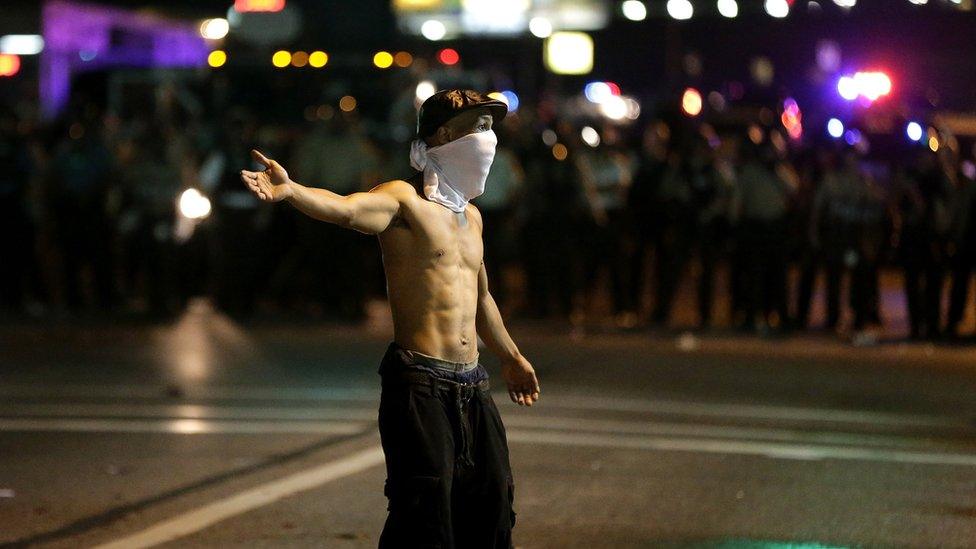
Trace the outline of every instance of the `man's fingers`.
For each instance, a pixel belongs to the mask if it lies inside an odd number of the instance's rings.
[[[515,389],[510,389],[509,394],[512,401],[520,405],[524,405],[524,396],[519,390]]]
[[[271,199],[271,195],[268,190],[258,184],[256,180],[245,180],[247,187],[256,195],[262,200],[267,201]]]
[[[245,178],[242,175],[242,180],[248,189],[254,192],[258,192],[260,189],[256,182]]]
[[[257,193],[261,193],[263,190],[259,184],[254,180],[246,180],[245,178],[244,182],[247,187],[253,192]]]
[[[273,161],[264,155],[256,149],[251,149],[251,155],[254,160],[262,164],[268,168],[272,167]]]

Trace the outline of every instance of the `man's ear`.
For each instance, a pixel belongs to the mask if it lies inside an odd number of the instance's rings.
[[[436,130],[437,143],[440,145],[448,143],[452,140],[451,131],[445,126],[441,126]]]

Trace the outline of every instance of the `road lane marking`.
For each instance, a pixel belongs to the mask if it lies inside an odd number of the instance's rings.
[[[93,403],[82,403],[32,404],[0,405],[0,418],[35,417],[97,417],[231,419],[296,420],[321,420],[334,419],[364,421],[377,421],[377,410],[376,406],[364,407],[346,407],[238,406],[199,404],[137,404],[121,403],[115,404]]]
[[[575,409],[662,413],[681,415],[704,415],[770,419],[778,419],[914,426],[967,425],[969,419],[932,415],[841,409],[739,404],[596,396],[547,393],[544,403],[553,407]],[[297,387],[258,387],[248,386],[236,387],[180,387],[182,399],[293,400],[334,401],[378,403],[378,390],[374,387],[339,387],[319,388]],[[160,398],[166,396],[167,387],[116,385],[69,385],[52,388],[32,385],[12,385],[0,389],[0,395],[13,397],[138,398]]]
[[[539,404],[556,409],[665,414],[679,416],[802,421],[821,423],[845,423],[874,426],[940,428],[974,428],[971,418],[843,409],[719,403],[574,395],[554,395],[549,393]],[[337,388],[323,389],[245,387],[241,388],[217,387],[191,391],[192,395],[183,395],[184,399],[216,399],[270,401],[286,401],[293,400],[339,402],[356,405],[368,404],[374,407],[380,403],[374,389]],[[163,392],[162,388],[100,386],[96,387],[70,386],[41,393],[39,388],[15,386],[0,389],[0,395],[25,397],[64,398],[140,398],[160,398]],[[7,410],[19,411],[35,403],[8,405]],[[155,404],[159,406],[212,406],[192,404],[176,403],[172,404]],[[495,400],[507,400],[508,396],[496,392]],[[243,410],[248,407],[229,407],[235,410]],[[154,406],[147,402],[138,406]],[[52,406],[66,406],[63,402]]]
[[[221,521],[270,504],[284,498],[363,471],[384,463],[384,455],[381,447],[374,446],[313,468],[298,472],[213,502],[155,524],[143,530],[108,543],[99,545],[94,549],[135,549],[151,547],[178,539],[202,530]]]
[[[181,404],[79,403],[0,405],[0,430],[38,430],[189,433],[194,432],[268,432],[346,433],[340,422],[362,422],[347,429],[362,428],[376,421],[376,410],[372,407],[330,405],[313,407],[281,406],[240,406],[200,404]],[[810,443],[879,446],[917,447],[921,445],[944,444],[947,440],[936,437],[844,431],[839,429],[805,429],[794,426],[774,427],[646,420],[642,418],[627,420],[599,419],[513,413],[506,415],[506,421],[517,427],[638,434],[770,440]],[[158,425],[151,421],[162,421],[166,423]],[[323,421],[334,422],[325,427]]]
[[[159,419],[74,418],[0,418],[0,431],[26,431],[30,432],[43,431],[137,433],[202,434],[226,434],[305,433],[346,435],[359,433],[368,427],[367,423],[314,421],[298,422],[263,421],[236,421],[187,418]]]
[[[179,394],[179,398],[188,399],[278,400],[310,400],[379,402],[379,379],[375,386],[343,387],[294,387],[222,386],[193,386],[177,383],[172,384]],[[123,399],[144,398],[148,399],[169,398],[171,387],[164,385],[82,385],[77,384],[54,386],[34,384],[26,385],[9,384],[0,389],[0,396],[28,398],[119,398]]]
[[[588,395],[555,394],[550,392],[539,404],[549,408],[585,411],[600,411],[662,414],[689,417],[705,417],[858,424],[876,426],[930,428],[973,428],[972,418],[961,417],[845,409],[743,404],[594,396]],[[316,401],[354,405],[368,404],[374,406],[378,404],[378,390],[372,387],[340,387],[318,388],[296,387],[244,387],[183,387],[180,399],[218,399],[252,401]],[[166,387],[115,385],[69,385],[52,388],[27,385],[13,385],[0,388],[1,396],[28,398],[99,398],[130,399],[137,398],[156,399],[165,398]],[[507,396],[497,392],[495,399],[507,401]],[[31,404],[18,404],[6,409],[15,410]],[[195,405],[178,402],[170,405],[189,406]]]
[[[362,431],[375,423],[375,411],[367,414],[352,409],[347,416],[342,409],[233,409],[193,406],[162,406],[152,410],[162,416],[131,417],[124,415],[133,411],[126,406],[116,411],[101,405],[93,407],[86,405],[63,410],[70,416],[37,417],[35,408],[26,409],[27,417],[0,417],[0,431],[42,431],[194,434],[252,434],[263,433],[354,434]],[[708,439],[715,438],[735,440],[781,442],[815,445],[920,449],[940,445],[947,450],[968,449],[953,439],[945,439],[852,432],[774,428],[710,424],[579,418],[538,415],[511,414],[504,420],[509,427],[541,430]],[[113,412],[121,413],[122,417],[81,417],[94,412]],[[227,417],[227,413],[249,412],[239,417]]]
[[[826,423],[843,423],[900,427],[974,427],[970,418],[946,416],[829,408],[797,407],[772,405],[668,400],[652,398],[610,397],[587,395],[557,394],[545,393],[540,405],[558,409],[651,413],[685,416],[706,416],[724,418],[761,419]],[[371,404],[376,405],[379,400],[378,387],[331,387],[325,388],[287,387],[219,386],[215,387],[180,387],[181,399],[214,399],[252,401],[316,401]],[[98,385],[69,385],[57,387],[45,387],[33,385],[10,385],[0,388],[0,396],[27,398],[69,398],[158,399],[166,397],[167,388],[163,386]],[[494,397],[499,400],[507,400],[507,396],[499,392]]]
[[[586,395],[551,395],[547,393],[540,401],[540,405],[566,409],[595,410],[647,413],[656,413],[687,416],[703,416],[804,421],[911,427],[973,427],[970,418],[958,417],[840,409],[739,404],[608,397],[598,397]]]
[[[263,420],[264,424],[253,422],[252,430],[259,432],[285,431],[290,432],[320,432],[322,420],[372,422],[376,421],[376,411],[372,409],[309,407],[267,407],[217,406],[192,404],[155,405],[106,404],[29,404],[5,409],[0,405],[0,430],[23,430],[37,424],[37,430],[98,430],[98,422],[82,422],[78,418],[105,419],[115,418],[133,422],[129,428],[121,421],[104,423],[108,431],[168,431],[164,426],[144,427],[154,420],[198,420],[212,431],[244,431],[243,427],[234,425],[234,421]],[[663,422],[638,419],[625,421],[539,415],[507,414],[506,423],[522,427],[661,435],[710,436],[725,438],[780,440],[802,442],[907,446],[930,443],[930,438],[833,431],[813,431],[798,429],[734,426],[684,422]],[[279,426],[274,422],[291,422],[291,426]]]
[[[864,446],[906,447],[928,446],[946,442],[928,437],[917,437],[836,431],[749,427],[692,423],[606,420],[565,417],[511,415],[503,419],[507,426],[552,430],[579,431],[624,434],[677,436],[689,437],[779,441],[818,444],[834,444]]]
[[[573,433],[523,429],[509,429],[508,442],[631,449],[696,452],[710,453],[756,455],[781,459],[807,460],[840,459],[934,465],[976,466],[976,454],[943,453],[840,446],[802,445],[767,442],[641,436],[637,437],[624,435]]]

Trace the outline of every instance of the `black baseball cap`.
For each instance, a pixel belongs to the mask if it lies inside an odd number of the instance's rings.
[[[426,138],[434,134],[436,130],[453,117],[465,111],[476,108],[485,107],[489,108],[494,124],[498,124],[507,115],[508,109],[506,102],[493,98],[484,93],[473,90],[453,88],[438,91],[425,100],[418,113],[417,137]]]

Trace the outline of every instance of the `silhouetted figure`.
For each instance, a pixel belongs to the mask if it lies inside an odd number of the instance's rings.
[[[944,175],[936,164],[934,155],[925,150],[917,154],[913,165],[898,167],[895,178],[895,198],[894,202],[899,228],[899,257],[904,269],[906,294],[910,324],[910,337],[936,339],[940,336],[940,310],[942,289],[945,272],[945,241],[950,221],[947,201],[948,183]]]
[[[96,306],[101,309],[109,309],[113,303],[114,291],[111,250],[113,232],[108,214],[107,196],[111,178],[112,159],[98,134],[98,129],[94,123],[77,120],[70,123],[65,136],[57,147],[48,176],[58,247],[63,263],[62,271],[68,308],[78,310],[86,305],[88,289],[85,283],[87,271],[93,283],[91,288]]]
[[[527,277],[528,311],[531,316],[542,318],[555,315],[567,319],[572,312],[574,295],[579,285],[580,255],[579,244],[586,215],[579,174],[570,158],[556,159],[548,147],[540,147],[528,169],[524,197],[519,205],[520,209],[523,261]],[[575,153],[570,149],[569,156]]]
[[[784,236],[787,230],[787,217],[790,194],[794,191],[785,180],[777,173],[775,153],[770,147],[761,147],[748,144],[743,148],[743,163],[738,176],[737,194],[740,245],[744,256],[748,292],[745,301],[744,327],[755,326],[761,330],[781,325],[787,320],[786,297],[786,274],[787,248]],[[771,317],[774,312],[778,318]]]
[[[642,297],[652,278],[657,280],[660,275],[661,238],[664,226],[663,221],[664,211],[658,200],[660,189],[667,167],[667,141],[669,130],[663,122],[658,121],[649,125],[643,133],[639,159],[627,199],[627,206],[634,221],[634,251],[630,260],[631,264],[629,308],[635,313],[640,313]],[[654,268],[649,272],[645,272],[648,253],[653,253]]]
[[[945,168],[953,182],[953,193],[951,197],[951,221],[948,244],[949,248],[949,263],[951,270],[951,283],[950,302],[945,332],[947,336],[955,337],[959,336],[959,325],[965,312],[973,272],[976,268],[976,182],[961,171],[953,158]]]
[[[616,129],[605,127],[601,136],[601,144],[595,148],[581,146],[574,158],[581,177],[592,218],[592,222],[586,231],[583,243],[585,254],[584,276],[587,298],[591,300],[595,297],[601,271],[605,271],[610,279],[613,315],[622,315],[629,309],[628,302],[627,278],[629,274],[627,267],[629,231],[629,217],[626,208],[626,200],[632,177],[632,169],[630,157],[620,145]],[[624,325],[632,325],[636,319],[618,316],[618,322]]]
[[[0,245],[0,287],[0,311],[8,309],[16,313],[22,311],[27,296],[28,278],[34,271],[34,227],[29,210],[29,189],[32,167],[26,136],[20,134],[17,128],[18,120],[12,111],[0,107],[0,166],[4,166],[0,173],[0,230],[5,237]]]

